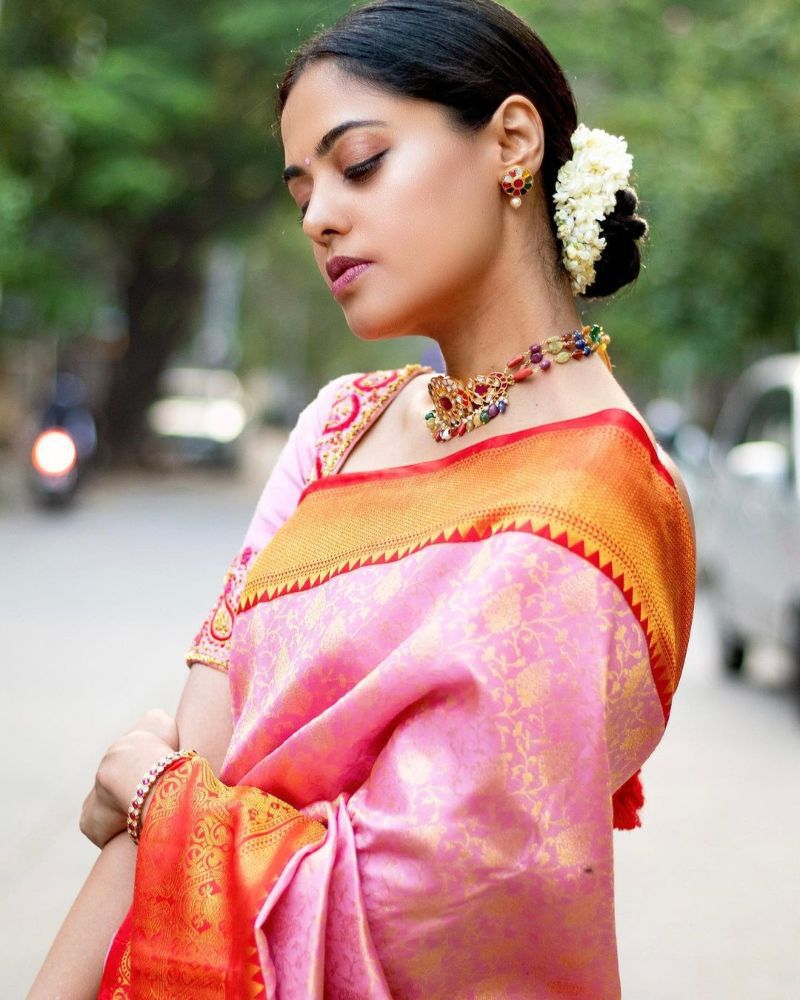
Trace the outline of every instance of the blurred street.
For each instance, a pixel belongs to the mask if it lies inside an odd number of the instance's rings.
[[[102,751],[148,707],[161,706],[173,713],[187,672],[181,658],[216,594],[227,563],[239,545],[265,477],[283,439],[278,432],[264,432],[250,445],[243,474],[187,471],[174,476],[120,476],[92,481],[74,509],[52,515],[32,509],[7,475],[0,491],[1,586],[4,628],[3,758],[6,762],[6,806],[0,815],[2,936],[2,998],[23,997],[97,851],[76,828],[80,809]],[[684,675],[664,742],[644,770],[646,803],[641,830],[617,834],[618,922],[625,1000],[792,1000],[800,982],[797,835],[800,825],[800,717],[781,679],[786,667],[769,652],[751,658],[751,684],[734,683],[721,677],[715,635],[701,594]]]

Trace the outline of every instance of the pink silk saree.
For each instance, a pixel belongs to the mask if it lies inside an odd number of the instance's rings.
[[[219,597],[186,658],[229,673],[234,734],[218,780],[196,763],[161,788],[143,828],[134,904],[107,957],[101,997],[265,997],[283,1000],[485,998],[618,1000],[620,993],[614,920],[612,795],[625,788],[662,737],[685,657],[694,605],[695,553],[688,513],[643,426],[620,408],[483,440],[439,460],[365,473],[336,473],[350,449],[404,383],[428,368],[408,367],[333,380],[302,414],[269,481]],[[193,915],[170,913],[171,953],[192,966],[193,988],[177,972],[171,988],[137,984],[137,946],[160,937],[158,913],[192,881]],[[292,823],[297,841],[278,858],[262,817],[276,812]],[[170,849],[173,876],[168,885],[157,870]],[[216,917],[205,919],[202,901],[213,899]]]

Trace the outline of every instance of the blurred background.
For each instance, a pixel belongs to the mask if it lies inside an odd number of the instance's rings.
[[[271,119],[275,88],[292,47],[349,8],[349,3],[263,0],[0,0],[0,576],[5,694],[0,738],[9,794],[0,821],[1,995],[23,997],[96,853],[76,827],[101,752],[149,706],[174,711],[185,677],[181,657],[214,598],[268,473],[299,411],[324,382],[340,374],[431,359],[432,342],[420,337],[368,344],[355,339],[319,276],[280,177],[284,156]],[[800,763],[800,490],[797,465],[800,376],[800,262],[793,228],[800,220],[800,6],[793,0],[692,2],[531,1],[506,4],[529,20],[563,65],[577,95],[580,121],[626,137],[651,235],[641,279],[612,302],[584,307],[584,321],[603,323],[612,335],[615,373],[681,467],[696,511],[701,585],[689,655],[665,742],[645,768],[644,829],[617,836],[618,913],[623,994],[629,1000],[788,1000],[798,995]]]

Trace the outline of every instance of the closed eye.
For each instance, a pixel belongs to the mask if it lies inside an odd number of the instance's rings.
[[[343,171],[345,178],[352,181],[357,182],[364,179],[374,171],[380,161],[389,150],[385,150],[366,160],[347,168]],[[309,204],[302,207],[299,221],[302,222]]]
[[[358,179],[372,172],[372,171],[388,150],[384,150],[365,161],[345,169],[344,174],[347,179]]]

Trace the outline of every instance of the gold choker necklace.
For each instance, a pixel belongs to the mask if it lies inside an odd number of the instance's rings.
[[[425,415],[426,423],[436,441],[447,441],[484,425],[508,408],[507,392],[510,388],[535,373],[550,371],[553,362],[563,364],[571,360],[579,360],[600,350],[606,365],[611,368],[606,349],[612,340],[599,324],[592,324],[563,335],[548,338],[540,344],[533,344],[524,352],[511,359],[503,370],[469,378],[465,381],[445,375],[435,375],[427,387],[435,408]]]

